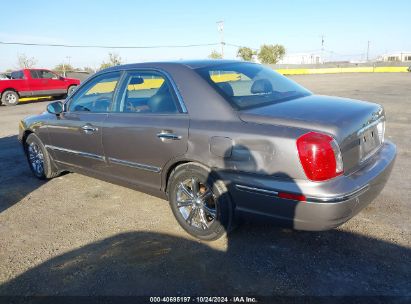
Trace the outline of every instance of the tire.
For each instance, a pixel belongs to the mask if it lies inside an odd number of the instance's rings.
[[[71,95],[73,93],[77,86],[75,85],[71,85],[70,87],[69,85],[67,92],[67,96]]]
[[[33,133],[26,138],[25,144],[25,151],[29,166],[34,175],[38,178],[42,180],[54,178],[61,173],[55,169],[52,164],[53,163],[50,155],[42,143],[38,136]]]
[[[10,106],[14,106],[18,104],[19,102],[19,95],[14,91],[9,90],[4,92],[3,93],[1,99],[2,104]]]
[[[181,227],[187,232],[198,239],[210,241],[215,240],[230,232],[233,227],[233,219],[234,209],[227,189],[223,182],[217,179],[208,168],[202,165],[194,163],[187,163],[176,167],[170,175],[168,186],[168,195],[171,208],[173,213]]]
[[[57,95],[53,97],[53,100],[64,100],[67,96],[67,94],[63,94],[65,95]]]

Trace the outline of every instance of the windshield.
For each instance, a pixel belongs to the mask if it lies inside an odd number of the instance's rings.
[[[269,68],[257,64],[247,63],[235,63],[233,64],[225,64],[197,69],[196,71],[204,78],[237,109],[241,110],[251,108],[264,106],[305,96],[311,95],[311,92],[284,76],[283,76]]]

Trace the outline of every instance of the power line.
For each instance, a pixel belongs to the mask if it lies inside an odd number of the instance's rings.
[[[118,46],[96,45],[79,45],[57,44],[34,43],[16,42],[8,42],[0,41],[0,44],[7,45],[11,45],[34,46],[54,47],[77,48],[90,48],[113,49],[144,49],[167,48],[186,48],[190,47],[213,46],[221,44],[219,43],[209,43],[199,44],[177,45],[164,45],[142,46]]]
[[[228,43],[225,43],[225,45],[233,47],[235,47],[239,48],[244,47],[244,45],[240,45]],[[258,48],[254,48],[250,47],[250,49],[257,51],[259,50]]]

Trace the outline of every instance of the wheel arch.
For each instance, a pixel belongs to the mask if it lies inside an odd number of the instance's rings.
[[[12,91],[16,93],[19,97],[19,98],[21,97],[18,91],[18,90],[15,89],[11,87],[10,87],[3,89],[1,93],[1,95],[7,91]]]
[[[184,159],[180,160],[177,160],[171,164],[167,167],[166,172],[163,176],[162,185],[163,185],[162,189],[163,193],[164,191],[167,197],[168,195],[168,189],[170,177],[175,169],[180,166],[182,165],[192,163],[190,164],[196,165],[202,167],[207,170],[215,176],[215,177],[220,178],[217,171],[212,168],[206,164],[194,159]]]
[[[26,129],[23,133],[21,141],[23,145],[23,146],[25,150],[27,145],[26,144],[27,137],[31,134],[34,133],[32,130],[28,129]]]

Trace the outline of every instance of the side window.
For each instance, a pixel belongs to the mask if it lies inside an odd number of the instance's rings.
[[[69,103],[68,110],[70,112],[78,112],[82,111],[91,112],[109,112],[115,90],[121,74],[120,72],[114,72],[112,73],[104,74],[96,77],[77,90],[77,91],[70,101]]]
[[[171,87],[167,79],[161,74],[157,72],[136,72],[138,71],[130,73],[126,76],[121,88],[119,96],[119,101],[116,107],[116,112],[148,113],[157,113],[161,114],[174,113],[178,113],[179,111],[176,104],[176,100]]]
[[[30,72],[31,78],[36,79],[40,78],[37,70],[30,70]]]
[[[23,71],[14,71],[16,72],[12,72],[11,75],[11,79],[24,79],[24,75]]]
[[[47,70],[38,70],[37,73],[39,74],[39,78],[48,79],[58,79],[58,76],[52,72]]]

